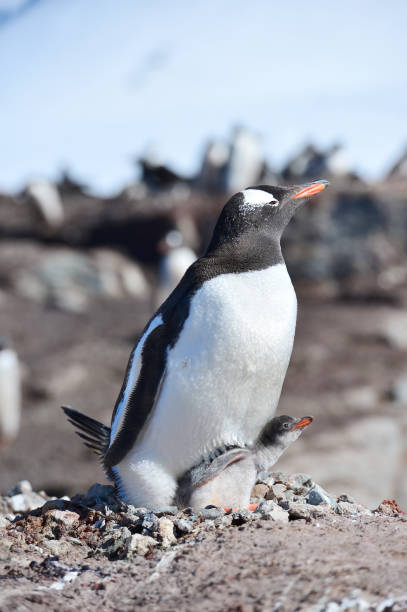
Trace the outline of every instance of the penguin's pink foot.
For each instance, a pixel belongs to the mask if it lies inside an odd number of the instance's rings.
[[[248,510],[253,512],[258,509],[259,504],[260,503],[251,503],[253,504],[249,504],[248,509]]]
[[[235,512],[239,510],[239,508],[235,507],[223,507],[224,511],[228,514],[231,512]],[[259,504],[257,503],[251,503],[253,504],[249,504],[247,509],[252,512],[256,510],[258,508]]]

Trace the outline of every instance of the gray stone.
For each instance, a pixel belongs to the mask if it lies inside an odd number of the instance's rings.
[[[23,480],[19,482],[6,494],[7,497],[11,497],[18,494],[24,494],[32,491],[32,486],[30,482],[26,480]]]
[[[273,501],[268,501],[261,503],[256,512],[259,511],[263,518],[270,520],[278,521],[287,523],[289,519],[289,514],[287,510],[282,508],[281,506]]]
[[[329,502],[325,502],[315,506],[309,505],[311,514],[312,519],[313,518],[322,518],[328,514],[333,514],[336,509],[336,505],[334,508]]]
[[[40,495],[33,491],[30,491],[23,494],[26,502],[27,510],[30,511],[43,506],[46,501],[43,496]]]
[[[311,507],[310,505],[297,502],[290,502],[288,508],[288,512],[290,520],[294,520],[303,519],[307,521],[311,519]]]
[[[158,530],[158,534],[162,544],[163,548],[168,548],[176,542],[176,538],[174,532],[174,526],[173,521],[166,517],[161,517],[159,520]]]
[[[363,506],[359,504],[346,502],[347,501],[339,501],[337,505],[335,510],[337,514],[345,516],[359,515],[361,514],[365,515],[369,515],[372,513],[368,509]]]
[[[266,495],[266,500],[271,500],[275,499],[277,500],[284,499],[287,488],[284,484],[280,483],[276,484],[274,484],[270,486],[269,491]]]
[[[47,514],[47,516],[57,523],[62,525],[68,530],[75,526],[79,524],[79,520],[80,518],[78,513],[67,510],[63,511],[55,509],[56,510],[50,510]]]
[[[308,493],[306,497],[307,503],[316,506],[323,503],[327,503],[333,506],[336,506],[336,502],[330,497],[324,489],[318,485],[314,485],[314,486]]]
[[[217,508],[204,508],[202,511],[202,515],[205,519],[210,520],[214,520],[224,515],[224,510],[216,507]]]
[[[70,545],[67,541],[61,540],[50,540],[46,539],[41,542],[41,546],[49,550],[52,555],[58,556],[66,554],[71,552]],[[88,548],[83,542],[82,545],[83,547]]]
[[[10,507],[13,511],[14,512],[23,512],[27,510],[27,506],[25,498],[23,494],[16,494],[9,498],[8,502]]]
[[[149,536],[139,534],[135,534],[130,537],[128,544],[127,551],[127,555],[130,556],[135,554],[144,556],[150,552],[158,543],[155,539]]]
[[[28,491],[25,493],[19,493],[7,498],[8,505],[13,512],[21,512],[30,511],[43,506],[45,502],[44,498],[43,498],[36,493],[32,491]]]
[[[159,519],[153,513],[149,512],[150,513],[145,514],[142,518],[141,526],[143,530],[143,534],[146,535],[150,532],[156,531],[158,529]]]
[[[356,502],[356,500],[351,496],[347,494],[342,494],[338,496],[337,501],[340,502],[346,502],[351,504],[355,504]]]
[[[285,475],[284,478],[284,483],[286,487],[292,490],[296,493],[299,491],[309,490],[314,484],[311,478],[308,474],[294,473],[295,474]]]
[[[254,486],[254,487],[251,494],[251,499],[254,500],[260,500],[265,499],[265,498],[269,491],[269,487],[265,484],[263,483],[259,483]]]
[[[136,516],[140,518],[146,515],[151,513],[151,510],[148,509],[143,507],[136,507],[132,505],[128,505],[126,511],[126,515]]]
[[[266,472],[260,472],[257,476],[256,484],[265,484],[269,486],[269,485],[274,484],[274,479],[273,477],[270,473]]]
[[[178,531],[182,533],[182,534],[189,533],[193,530],[193,525],[192,521],[185,519],[178,519],[174,521],[174,523]]]
[[[169,506],[167,507],[163,507],[155,508],[151,511],[158,517],[159,517],[167,515],[174,515],[178,514],[178,510],[177,506]]]
[[[10,525],[10,521],[4,516],[1,516],[0,514],[0,528],[5,528],[9,526]]]
[[[131,533],[127,527],[118,527],[118,528],[108,532],[105,537],[102,541],[102,548],[105,554],[110,557],[124,557],[127,555],[131,540],[132,536]]]
[[[247,509],[240,509],[232,513],[232,524],[237,525],[239,525],[252,521],[255,517],[253,513]]]

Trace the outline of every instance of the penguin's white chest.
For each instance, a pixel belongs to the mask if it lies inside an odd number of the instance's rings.
[[[297,304],[295,293],[285,265],[281,264],[259,271],[220,275],[203,284],[191,301],[189,314],[175,346],[168,351],[166,375],[160,396],[149,424],[133,452],[133,460],[147,458],[162,463],[171,474],[178,475],[207,453],[223,444],[251,444],[266,422],[274,415],[291,354],[295,331]]]

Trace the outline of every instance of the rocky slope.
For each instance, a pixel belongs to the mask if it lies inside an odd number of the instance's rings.
[[[102,606],[108,610],[129,610],[141,607],[148,610],[264,610],[319,610],[329,612],[340,610],[403,610],[407,604],[405,557],[407,553],[403,539],[407,534],[407,516],[391,501],[385,501],[372,512],[345,494],[335,499],[304,474],[261,474],[253,492],[252,501],[259,504],[255,511],[211,507],[179,511],[174,507],[149,510],[128,505],[116,499],[112,486],[93,485],[86,495],[50,500],[45,493],[34,493],[26,480],[0,500],[0,581],[0,610],[39,610],[46,606],[66,610]]]

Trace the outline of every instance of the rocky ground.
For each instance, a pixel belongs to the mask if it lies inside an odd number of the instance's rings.
[[[407,576],[405,538],[407,534],[407,518],[394,501],[385,501],[372,512],[345,494],[334,499],[307,475],[261,474],[251,500],[259,505],[254,511],[209,507],[205,509],[135,508],[117,500],[112,487],[95,485],[85,494],[71,498],[50,499],[43,493],[34,493],[28,481],[21,483],[0,500],[0,581],[0,610],[40,610],[46,607],[57,610],[89,609],[96,606],[109,610],[130,610],[138,608],[149,610],[310,610],[332,612],[339,610],[404,610],[407,606]]]

